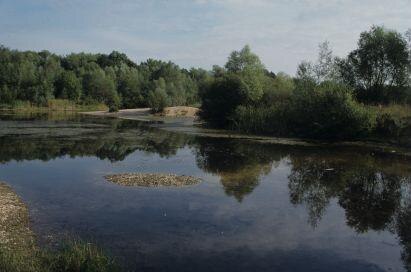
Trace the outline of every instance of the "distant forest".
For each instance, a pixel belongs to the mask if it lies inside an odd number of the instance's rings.
[[[224,67],[214,66],[211,71],[196,68],[184,69],[173,63],[150,59],[139,64],[132,61],[124,54],[114,51],[110,54],[90,54],[82,53],[59,56],[46,51],[39,52],[10,50],[4,46],[0,47],[0,106],[12,107],[23,102],[45,107],[50,100],[61,99],[84,105],[104,102],[112,112],[124,108],[149,107],[158,112],[167,106],[194,105],[201,107],[200,116],[211,126],[228,128],[250,133],[313,138],[356,138],[378,134],[399,137],[411,125],[411,29],[404,34],[379,26],[374,26],[361,33],[356,48],[345,57],[335,57],[328,42],[320,43],[318,57],[315,62],[301,61],[295,76],[268,71],[257,55],[252,52],[249,46],[231,53]]]
[[[22,101],[28,101],[35,105],[46,106],[49,99],[65,99],[84,104],[93,103],[105,103],[113,112],[119,108],[131,108],[148,106],[157,108],[166,105],[191,105],[199,102],[198,92],[203,80],[210,75],[207,71],[200,69],[183,70],[174,63],[150,59],[145,62],[137,64],[129,59],[125,54],[114,51],[109,54],[99,54],[75,53],[64,56],[59,56],[46,51],[37,52],[27,51],[23,52],[11,50],[3,46],[0,49],[0,104],[12,105]]]

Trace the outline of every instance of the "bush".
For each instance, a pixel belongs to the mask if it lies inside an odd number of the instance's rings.
[[[290,103],[274,103],[270,108],[251,106],[246,107],[242,106],[236,108],[232,124],[232,128],[247,132],[267,134],[279,136],[293,136],[320,139],[350,139],[359,138],[368,135],[372,130],[374,123],[374,118],[372,112],[360,104],[354,101],[349,90],[343,86],[332,83],[324,83],[314,89],[304,89],[296,90],[290,99]]]
[[[242,89],[242,83],[240,77],[233,74],[227,74],[222,77],[217,79],[210,85],[209,90],[202,94],[202,104],[200,113],[200,117],[207,121],[211,124],[218,127],[226,127],[231,123],[235,111],[238,106],[245,102],[246,98],[243,94]]]
[[[352,97],[351,90],[343,85],[330,82],[325,82],[316,87],[312,90],[297,90],[293,99],[291,117],[296,135],[311,138],[334,139],[346,139],[359,138],[367,135],[371,131],[374,124],[374,118],[372,112],[366,109],[363,105],[356,102]]]
[[[240,106],[236,109],[233,119],[232,128],[241,131],[249,133],[257,133],[274,135],[279,136],[289,136],[292,130],[290,126],[291,122],[288,118],[290,117],[289,110],[286,104],[280,103],[274,106],[268,107]]]
[[[382,106],[378,107],[369,107],[375,111],[377,116],[376,119],[375,134],[387,137],[392,137],[396,138],[404,134],[404,131],[411,127],[411,107],[406,105],[395,105]]]

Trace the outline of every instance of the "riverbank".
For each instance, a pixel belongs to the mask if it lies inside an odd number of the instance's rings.
[[[95,116],[106,117],[113,117],[122,118],[131,117],[148,116],[152,116],[153,118],[158,117],[183,117],[196,119],[199,111],[199,108],[184,106],[176,106],[174,107],[167,107],[160,113],[152,114],[150,108],[123,109],[116,112],[110,112],[107,110],[92,111],[88,111],[80,112],[83,114]]]
[[[149,126],[173,132],[183,133],[196,136],[202,137],[219,138],[236,139],[261,143],[295,146],[320,147],[330,148],[339,147],[355,147],[372,149],[376,153],[384,153],[397,156],[402,156],[411,157],[411,134],[408,138],[404,136],[400,142],[387,138],[380,138],[374,137],[356,141],[327,141],[311,139],[277,137],[266,135],[259,135],[224,129],[215,129],[206,127],[202,121],[195,117],[185,117],[157,115],[152,115],[149,108],[142,108],[140,109],[129,109],[121,110],[116,113],[110,113],[106,111],[86,112],[82,112],[82,114],[98,117],[107,117],[146,122]]]
[[[19,266],[20,262],[22,266],[20,271],[25,271],[35,267],[34,260],[37,249],[35,245],[34,233],[29,229],[29,216],[27,207],[7,184],[0,182],[0,271],[12,271],[11,267]]]
[[[57,251],[44,250],[37,247],[34,234],[29,225],[29,215],[28,208],[13,190],[9,186],[0,181],[0,271],[5,272],[39,272],[90,271],[100,271],[104,272],[119,271],[118,267],[111,258],[110,258],[94,245],[77,241],[68,241]]]

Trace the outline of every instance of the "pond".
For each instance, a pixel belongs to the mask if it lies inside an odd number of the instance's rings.
[[[32,115],[18,116],[3,113],[0,117],[0,179],[11,185],[29,207],[32,227],[41,246],[52,246],[64,237],[70,236],[94,242],[114,256],[126,271],[372,271],[411,271],[411,164],[409,158],[395,154],[378,152],[364,147],[298,146],[255,142],[247,140],[194,135],[150,126],[142,121],[99,118],[76,115]],[[203,182],[181,187],[129,187],[108,182],[104,177],[113,173],[167,173],[201,178]]]

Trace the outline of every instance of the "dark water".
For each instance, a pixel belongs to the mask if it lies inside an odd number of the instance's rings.
[[[33,227],[43,245],[50,245],[67,235],[95,242],[115,256],[130,271],[363,271],[406,271],[411,265],[411,162],[404,157],[378,153],[362,148],[298,147],[257,143],[249,141],[192,136],[148,127],[141,122],[112,119],[99,119],[74,116],[31,116],[19,117],[4,114],[0,119],[0,179],[10,184],[29,206]],[[162,188],[124,187],[104,181],[103,175],[123,172],[162,172],[197,176],[205,180],[197,185],[178,188]]]

